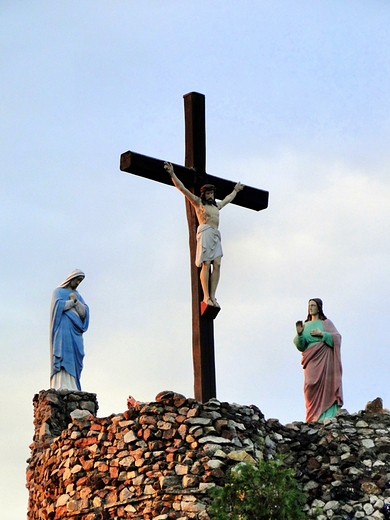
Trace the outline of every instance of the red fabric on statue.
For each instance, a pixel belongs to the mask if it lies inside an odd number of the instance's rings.
[[[302,354],[302,359],[301,363],[304,370],[304,393],[306,404],[306,422],[314,422],[327,410],[334,404],[343,405],[342,382],[342,370],[340,349],[341,343],[341,336],[336,329],[334,325],[328,318],[323,321],[324,331],[331,333],[333,340],[333,347],[330,347],[322,341],[315,345],[305,350]]]

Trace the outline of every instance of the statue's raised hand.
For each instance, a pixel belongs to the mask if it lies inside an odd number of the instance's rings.
[[[303,322],[300,320],[296,322],[296,330],[298,335],[300,335],[302,334],[304,329]]]
[[[242,183],[241,185],[241,182],[239,182],[235,185],[234,190],[237,192],[241,191],[245,187]]]

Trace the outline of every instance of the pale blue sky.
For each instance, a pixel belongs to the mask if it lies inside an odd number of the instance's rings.
[[[352,413],[364,408],[366,402],[380,395],[389,408],[387,315],[390,307],[389,227],[390,209],[389,143],[390,139],[390,6],[388,1],[191,1],[36,1],[31,3],[1,0],[0,4],[1,44],[0,147],[2,203],[0,209],[2,281],[0,349],[1,353],[2,476],[0,499],[6,520],[20,520],[26,512],[25,462],[32,437],[32,396],[49,385],[48,323],[51,292],[74,267],[87,272],[79,291],[91,307],[91,328],[85,335],[86,358],[82,381],[84,389],[98,393],[101,416],[123,411],[129,394],[140,400],[153,400],[157,393],[168,388],[192,397],[191,347],[188,243],[183,198],[175,189],[119,172],[119,155],[128,149],[178,163],[184,162],[183,94],[194,90],[206,95],[208,172],[270,191],[270,209],[258,213],[231,206],[222,211],[221,225],[224,253],[218,298],[223,308],[215,324],[218,398],[259,407],[267,417],[277,417],[284,423],[304,418],[300,356],[292,344],[295,320],[304,318],[309,297],[323,297],[325,311],[342,334],[345,406]]]

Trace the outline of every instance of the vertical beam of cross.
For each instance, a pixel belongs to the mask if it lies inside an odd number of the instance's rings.
[[[201,316],[200,306],[203,296],[200,281],[200,269],[195,266],[197,218],[193,207],[186,198],[186,210],[189,232],[192,305],[192,336],[194,379],[194,393],[195,399],[201,402],[205,402],[216,396],[215,356],[214,349],[214,337],[213,320],[205,317]],[[199,187],[207,182],[206,165],[205,116],[205,95],[193,92],[184,96],[185,126],[185,166],[196,170],[196,177],[195,186],[190,190],[199,195]]]

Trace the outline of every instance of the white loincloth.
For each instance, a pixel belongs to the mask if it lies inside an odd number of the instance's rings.
[[[212,262],[215,258],[223,256],[222,246],[221,245],[221,236],[219,230],[212,227],[207,224],[203,224],[198,226],[197,233],[197,247],[196,254],[195,263],[197,267],[201,267],[203,262]]]

